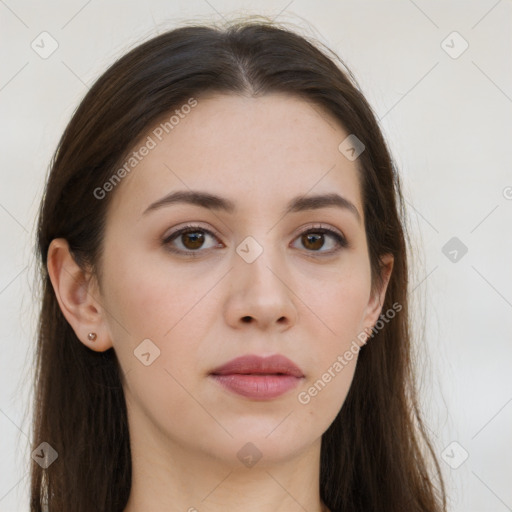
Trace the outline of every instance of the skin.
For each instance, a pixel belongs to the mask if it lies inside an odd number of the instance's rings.
[[[318,484],[321,437],[341,409],[351,384],[357,360],[357,355],[307,404],[299,403],[298,394],[309,389],[365,329],[371,328],[379,318],[393,263],[392,255],[384,256],[384,286],[372,295],[370,267],[357,165],[337,149],[349,134],[332,117],[315,105],[289,95],[273,94],[258,98],[222,94],[198,98],[198,104],[117,186],[107,215],[101,283],[75,265],[64,239],[55,239],[49,248],[48,269],[61,309],[80,340],[92,350],[103,351],[113,347],[123,369],[132,454],[133,482],[126,512],[173,510],[211,512],[231,510],[289,512],[326,510],[320,498]],[[215,368],[242,354],[271,355],[281,353],[296,363],[305,375],[298,387],[275,399],[260,402],[239,396],[219,386],[208,374]],[[174,190],[202,190],[231,199],[237,206],[234,214],[188,204],[173,204],[142,214],[149,205]],[[336,192],[356,205],[361,221],[350,211],[332,206],[281,215],[291,197]],[[167,244],[177,249],[200,251],[200,257],[174,254],[161,242],[167,235],[190,222],[215,233],[205,237],[202,247],[183,235]],[[351,246],[322,257],[338,245],[330,235],[313,245],[300,236],[304,232],[314,233],[318,224],[342,233]],[[144,339],[151,339],[161,353],[149,366],[143,365],[133,352]],[[235,250],[250,235],[264,248],[262,254],[249,264]],[[241,462],[236,453],[250,441],[262,456],[251,468]],[[94,342],[87,339],[88,332],[98,333]]]

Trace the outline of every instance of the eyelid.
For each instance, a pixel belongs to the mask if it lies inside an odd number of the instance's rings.
[[[325,224],[320,222],[314,222],[316,223],[311,223],[303,225],[297,229],[297,236],[298,236],[308,231],[311,231],[315,229],[326,230],[333,232],[337,234],[346,241],[346,238],[343,232],[337,228],[329,224]]]
[[[193,223],[195,222],[190,222],[185,224],[178,227],[174,227],[171,231],[164,234],[163,239],[165,241],[176,235],[185,231],[191,231],[195,229],[197,230],[201,230],[214,236],[219,239],[222,236],[210,227],[205,227],[199,222]]]

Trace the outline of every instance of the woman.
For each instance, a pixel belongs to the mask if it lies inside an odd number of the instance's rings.
[[[346,73],[314,43],[287,29],[262,19],[235,23],[223,29],[212,26],[189,26],[172,30],[140,45],[110,67],[88,92],[64,132],[52,164],[39,216],[38,243],[44,291],[39,330],[33,443],[38,452],[32,467],[31,510],[70,511],[332,511],[445,511],[444,484],[417,405],[411,359],[407,291],[407,260],[400,181],[370,106]]]

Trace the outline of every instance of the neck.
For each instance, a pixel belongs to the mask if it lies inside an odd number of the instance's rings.
[[[268,449],[268,456],[263,455],[252,467],[245,467],[236,456],[226,460],[206,454],[195,446],[185,446],[183,442],[173,442],[167,438],[164,443],[160,436],[143,425],[139,431],[135,425],[131,430],[132,468],[132,486],[128,502],[124,512],[143,512],[149,510],[156,512],[181,510],[189,512],[223,512],[227,510],[243,510],[247,512],[301,512],[330,512],[321,500],[319,495],[320,439],[304,451],[285,460],[272,460],[272,452]],[[239,452],[235,446],[231,453]]]

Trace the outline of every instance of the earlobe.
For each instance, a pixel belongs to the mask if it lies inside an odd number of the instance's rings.
[[[58,238],[51,241],[48,251],[47,266],[49,275],[60,309],[77,336],[83,344],[95,351],[104,351],[112,346],[103,315],[103,309],[93,285],[93,277],[77,264],[70,251],[67,240],[63,238]],[[88,336],[93,332],[95,336]]]

